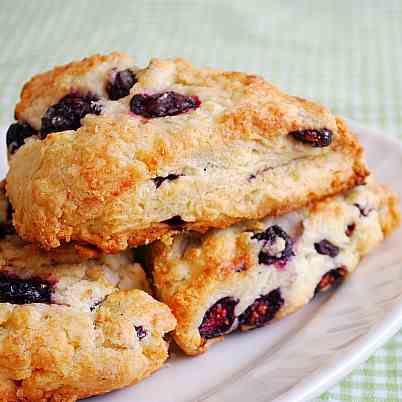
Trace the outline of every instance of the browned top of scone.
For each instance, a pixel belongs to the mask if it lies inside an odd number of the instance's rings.
[[[257,218],[270,213],[282,213],[305,204],[310,197],[316,199],[348,188],[362,181],[368,172],[362,159],[362,148],[341,120],[337,120],[326,108],[309,101],[287,95],[261,77],[243,73],[196,67],[182,59],[171,60],[153,59],[145,69],[136,68],[128,56],[115,53],[108,56],[95,56],[56,69],[33,78],[24,88],[17,110],[17,118],[33,127],[40,135],[28,139],[11,158],[7,189],[15,211],[14,222],[20,235],[31,241],[38,241],[47,247],[56,247],[63,241],[88,241],[108,251],[117,251],[126,247],[151,241],[170,229],[164,222],[178,215],[193,228],[203,230],[212,226],[222,227],[244,218]],[[48,133],[67,116],[56,114],[65,109],[65,96],[70,97],[68,107],[84,107],[86,115],[77,121],[81,127],[68,131]],[[126,96],[111,101],[110,86],[117,85],[119,72],[128,70],[131,77],[131,85]],[[309,172],[310,178],[298,180],[295,163],[311,167],[317,162],[317,169],[329,169],[328,184],[313,186],[313,179],[320,183],[323,172]],[[257,197],[252,203],[247,195],[231,206],[231,191],[240,195],[245,188],[250,193],[272,186],[272,192]],[[279,188],[279,174],[284,174],[284,187]],[[324,163],[324,157],[334,154],[332,162]],[[291,194],[292,186],[300,189],[299,194]],[[195,202],[201,196],[202,204]]]
[[[18,120],[27,122],[36,129],[40,129],[40,119],[49,106],[55,104],[64,96],[72,92],[91,93],[98,96],[102,102],[109,102],[106,87],[112,71],[130,68],[135,72],[137,82],[130,93],[153,93],[159,91],[177,91],[182,94],[198,96],[201,100],[200,113],[191,114],[191,118],[185,114],[173,118],[177,124],[185,126],[193,120],[199,121],[201,117],[218,121],[227,127],[231,134],[246,136],[261,135],[265,137],[286,133],[303,128],[315,129],[326,128],[336,131],[335,119],[326,108],[315,103],[298,97],[289,96],[261,77],[249,74],[208,68],[198,68],[183,59],[168,60],[162,59],[152,59],[149,65],[143,69],[136,67],[132,58],[122,53],[113,53],[109,55],[96,55],[65,65],[35,76],[23,87],[20,101],[16,107],[16,116]],[[170,126],[170,120],[160,119],[152,125]],[[126,99],[117,101],[128,109]]]

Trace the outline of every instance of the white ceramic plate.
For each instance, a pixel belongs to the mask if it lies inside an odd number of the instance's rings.
[[[177,350],[165,368],[134,387],[95,398],[96,402],[219,402],[304,401],[319,395],[347,374],[397,332],[402,325],[402,231],[400,230],[363,261],[360,267],[337,292],[315,301],[298,313],[279,322],[245,334],[232,334],[222,343],[216,345],[206,354],[196,357],[185,357]],[[402,146],[398,141],[386,135],[350,123],[353,130],[358,134],[366,149],[369,164],[376,177],[382,182],[391,185],[402,197]],[[4,157],[0,169],[4,174],[6,167]]]

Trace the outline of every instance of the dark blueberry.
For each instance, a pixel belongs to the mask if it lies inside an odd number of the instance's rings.
[[[147,336],[147,331],[142,327],[144,326],[135,326],[135,328],[137,335],[138,339],[141,340],[145,337]]]
[[[174,116],[197,108],[200,106],[201,102],[197,96],[187,96],[171,91],[165,92],[151,95],[145,94],[138,94],[134,95],[130,102],[130,108],[133,113],[148,118],[153,118],[169,116]]]
[[[5,220],[0,222],[0,239],[1,239],[8,235],[12,235],[16,234],[15,228],[14,227],[12,223],[12,218],[13,210],[11,204],[8,202],[6,215]]]
[[[29,124],[20,122],[15,123],[11,124],[7,131],[6,136],[6,140],[7,148],[10,154],[12,154],[18,149],[25,143],[25,139],[32,136],[36,134],[36,132]]]
[[[324,239],[319,242],[314,244],[315,249],[318,253],[323,255],[327,255],[333,258],[337,256],[339,254],[340,248],[335,245],[328,240]]]
[[[285,231],[279,225],[272,225],[263,232],[257,233],[252,236],[252,239],[256,239],[263,242],[263,244],[258,256],[259,264],[270,265],[275,263],[284,264],[294,255],[293,248],[293,242]]]
[[[204,316],[203,320],[199,328],[199,332],[202,337],[207,339],[217,337],[222,335],[228,332],[231,328],[234,322],[235,318],[234,310],[239,301],[231,297],[224,297],[218,301],[208,309]]]
[[[355,230],[356,226],[356,224],[354,223],[348,225],[345,231],[345,234],[349,237],[351,237],[353,234]]]
[[[280,289],[279,288],[270,292],[266,295],[262,296],[258,298],[240,315],[238,319],[240,328],[247,327],[260,327],[264,325],[273,319],[278,311],[282,307],[284,303],[284,299],[282,298]]]
[[[329,146],[332,142],[332,137],[333,135],[331,130],[325,128],[323,129],[311,129],[294,131],[289,133],[295,139],[304,143],[312,145],[314,147],[324,147]]]
[[[165,180],[170,181],[171,181],[175,180],[181,176],[183,175],[172,174],[170,174],[164,177],[162,176],[158,176],[153,179],[153,180],[155,184],[156,188],[159,188]]]
[[[12,206],[10,202],[8,202],[7,209],[7,222],[11,224],[12,222],[13,210]]]
[[[100,105],[96,103],[99,99],[98,97],[90,94],[84,95],[73,93],[63,97],[59,102],[48,109],[42,118],[42,127],[41,129],[42,137],[46,137],[47,134],[53,132],[58,132],[66,130],[77,130],[81,125],[81,119],[88,114],[94,114],[99,115],[101,111]]]
[[[16,276],[3,273],[0,273],[0,303],[22,304],[41,303],[51,303],[51,296],[53,287],[51,283],[45,280],[38,278],[23,279]]]
[[[10,223],[0,223],[0,239],[1,239],[8,235],[12,235],[16,234],[14,226]]]
[[[333,269],[324,274],[315,289],[314,295],[318,295],[316,294],[327,291],[338,286],[342,283],[345,278],[347,274],[347,270],[343,267],[338,267],[340,268]]]
[[[186,224],[188,222],[186,222],[178,215],[176,215],[171,218],[161,222],[167,224],[170,226],[176,228],[178,228]]]
[[[128,69],[117,72],[114,76],[113,80],[109,81],[106,86],[106,90],[111,100],[117,100],[126,96],[129,95],[130,90],[137,81],[135,74],[129,69]]]
[[[361,206],[361,205],[356,203],[356,204],[353,205],[358,208],[360,212],[361,216],[366,217],[368,216],[372,209],[365,207]]]

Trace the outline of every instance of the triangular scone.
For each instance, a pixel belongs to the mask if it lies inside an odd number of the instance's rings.
[[[159,298],[170,306],[178,322],[173,338],[188,355],[204,352],[211,344],[237,328],[243,330],[258,327],[288,315],[308,303],[315,295],[340,283],[358,264],[362,256],[368,253],[400,224],[399,208],[396,196],[382,186],[370,183],[355,188],[343,195],[332,197],[303,209],[279,217],[241,223],[225,229],[213,230],[204,235],[193,233],[185,233],[174,238],[167,236],[151,245],[148,262],[154,269],[154,282]]]
[[[116,252],[127,247],[147,243],[169,232],[180,230],[204,231],[212,227],[224,227],[244,219],[256,219],[293,210],[310,202],[348,189],[362,182],[368,173],[363,158],[363,149],[341,119],[335,118],[326,108],[309,101],[287,95],[260,77],[236,72],[197,68],[185,60],[154,60],[144,69],[136,68],[128,56],[115,53],[108,56],[95,56],[37,76],[25,85],[15,114],[19,122],[10,127],[7,140],[12,155],[7,180],[7,191],[14,209],[14,222],[18,232],[23,238],[51,248],[72,240],[91,243],[108,252]]]
[[[73,247],[68,246],[47,252],[23,241],[13,234],[7,220],[7,206],[6,201],[0,191],[0,401],[72,401],[125,387],[138,382],[163,366],[168,356],[168,343],[163,337],[175,328],[176,322],[169,308],[145,292],[150,289],[145,273],[138,263],[133,262],[131,249],[116,255],[92,257],[88,254],[77,255]]]

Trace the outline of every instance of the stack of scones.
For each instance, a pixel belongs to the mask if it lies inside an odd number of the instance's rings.
[[[200,354],[232,331],[254,329],[285,317],[310,302],[315,296],[340,284],[357,267],[359,261],[399,225],[398,200],[394,193],[371,178],[361,145],[343,121],[318,104],[286,94],[259,76],[206,68],[197,68],[185,60],[153,59],[146,68],[136,67],[132,58],[122,53],[93,56],[37,75],[25,84],[15,111],[16,120],[7,131],[9,171],[0,189],[0,402],[70,402],[134,384],[162,367],[168,358],[170,337],[188,355]]]

